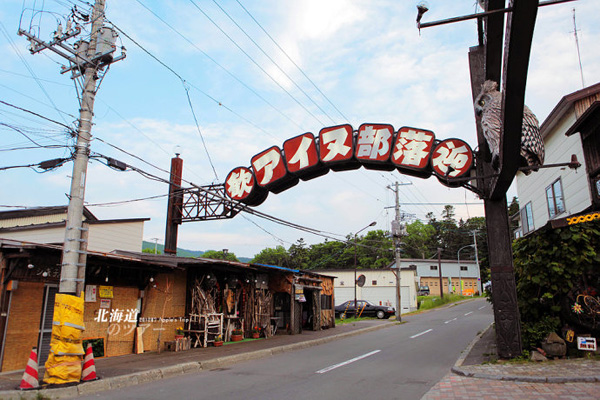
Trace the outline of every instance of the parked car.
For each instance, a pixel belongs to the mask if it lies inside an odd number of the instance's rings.
[[[395,308],[393,307],[377,305],[365,300],[358,300],[358,315],[363,316],[376,317],[380,319],[388,318],[395,314]],[[335,313],[336,317],[341,317],[342,315],[349,316],[354,316],[355,314],[354,299],[343,303],[335,307]]]
[[[420,286],[417,295],[420,296],[426,296],[430,295],[430,291],[429,287],[425,285],[426,286]]]

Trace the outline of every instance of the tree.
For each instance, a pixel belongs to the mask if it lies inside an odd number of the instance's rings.
[[[345,252],[350,245],[346,243],[338,241],[329,241],[325,240],[325,242],[311,245],[308,254],[308,269],[334,269],[347,268],[351,260]]]
[[[514,259],[517,296],[522,324],[523,342],[525,346],[537,347],[549,332],[557,331],[567,323],[579,333],[585,332],[597,337],[600,333],[600,321],[595,310],[587,309],[578,296],[584,294],[595,294],[600,286],[600,273],[597,268],[600,263],[600,227],[598,223],[590,222],[563,228],[543,230],[513,242]],[[582,313],[574,312],[573,308],[576,303],[582,307]]]
[[[425,224],[418,220],[406,226],[407,236],[402,239],[403,245],[402,249],[403,251],[403,257],[414,258],[426,258],[434,251],[436,246],[432,246],[432,241],[435,234],[435,228],[429,224]]]
[[[155,254],[155,249],[153,248],[145,248],[141,250],[143,251],[141,252],[146,253]],[[157,249],[156,254],[161,254],[161,251]]]
[[[231,252],[229,252],[225,255],[226,254],[222,251],[208,250],[202,255],[202,258],[216,259],[221,260],[225,260],[238,262],[239,261],[235,254]]]
[[[275,248],[268,248],[264,249],[251,260],[251,263],[265,264],[270,265],[274,265],[288,268],[292,268],[291,263],[291,258],[288,252],[284,247],[280,245]]]
[[[292,244],[288,250],[289,255],[291,264],[294,268],[301,269],[309,269],[309,250],[306,245],[303,238],[300,238],[296,244]]]
[[[357,264],[358,268],[384,268],[391,264],[394,259],[392,238],[390,236],[389,232],[382,230],[373,230],[368,232],[364,237],[360,237],[357,241],[356,252],[357,250]]]

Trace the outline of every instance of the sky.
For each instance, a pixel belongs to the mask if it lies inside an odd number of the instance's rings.
[[[348,123],[356,130],[362,123],[380,123],[432,130],[438,139],[460,138],[476,149],[477,145],[468,63],[468,48],[478,44],[475,20],[416,30],[416,1],[378,0],[252,0],[211,1],[207,0],[106,0],[106,22],[119,30],[118,45],[127,48],[127,58],[112,64],[102,80],[95,101],[91,151],[123,162],[165,180],[172,156],[178,152],[184,161],[183,179],[196,185],[223,183],[228,173],[237,166],[249,166],[252,156],[274,145],[281,147],[286,139],[308,132],[318,135],[321,128]],[[19,27],[49,42],[59,20],[65,20],[74,5],[85,14],[91,9],[85,2],[66,0],[3,0],[0,5],[0,100],[10,105],[0,103],[0,167],[28,165],[68,156],[73,142],[64,125],[73,126],[79,115],[78,90],[69,73],[60,74],[66,60],[48,50],[30,55],[26,38],[17,34]],[[426,219],[427,212],[440,218],[445,204],[454,205],[457,219],[484,216],[482,201],[468,189],[444,187],[435,177],[426,179],[363,169],[333,173],[305,182],[279,194],[271,194],[257,211],[320,231],[331,238],[342,238],[365,228],[389,230],[394,214],[394,194],[388,187],[400,182],[399,200],[407,222]],[[531,53],[525,101],[542,122],[563,96],[600,81],[600,27],[596,20],[600,6],[596,0],[584,0],[539,8]],[[145,218],[144,240],[164,244],[167,184],[132,171],[119,172],[93,157],[88,166],[85,205],[100,219]],[[252,257],[266,247],[290,246],[302,238],[309,244],[322,242],[326,238],[242,213],[233,219],[184,223],[179,228],[178,247],[196,250],[228,250],[240,257]],[[67,204],[72,162],[41,174],[38,168],[0,169],[0,210]],[[479,12],[473,1],[430,0],[422,23]],[[581,76],[573,25],[574,8],[584,82]],[[516,193],[515,184],[508,192],[509,201]],[[11,106],[35,112],[46,120]]]

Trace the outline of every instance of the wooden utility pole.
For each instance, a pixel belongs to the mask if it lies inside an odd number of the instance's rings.
[[[170,181],[169,188],[169,195],[167,208],[167,212],[165,236],[164,253],[170,255],[177,255],[178,226],[181,224],[181,214],[183,198],[183,194],[181,189],[182,179],[183,160],[177,155],[171,159]]]

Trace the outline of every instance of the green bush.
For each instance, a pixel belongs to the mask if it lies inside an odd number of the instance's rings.
[[[580,327],[585,322],[571,311],[577,295],[590,287],[599,288],[600,276],[598,265],[600,265],[600,233],[598,221],[564,228],[545,230],[515,241],[513,247],[518,304],[522,323],[522,336],[524,347],[538,347],[547,334],[554,331],[560,334],[559,329],[567,323]],[[586,329],[594,331],[593,326],[582,326]]]

